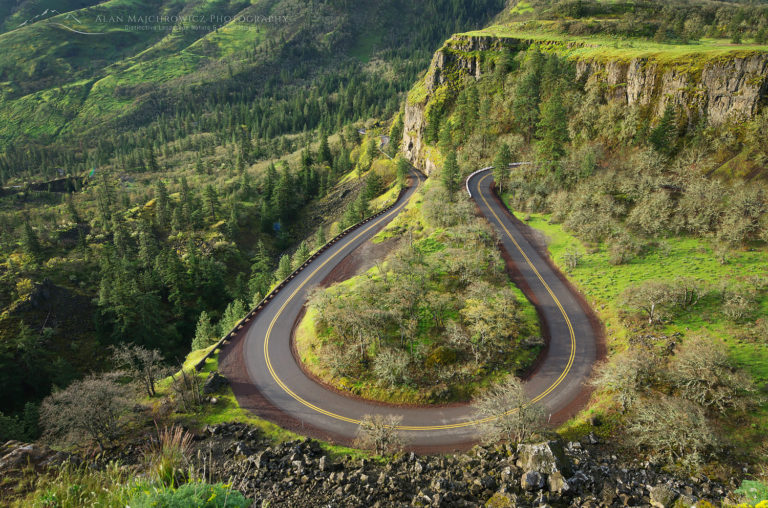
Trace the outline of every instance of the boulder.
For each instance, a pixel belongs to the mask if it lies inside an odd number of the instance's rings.
[[[521,468],[525,471],[535,471],[539,473],[549,475],[558,472],[564,476],[570,476],[571,472],[571,465],[564,452],[562,444],[558,441],[550,441],[534,444],[520,444],[517,451],[518,455],[517,466]]]
[[[24,468],[31,466],[38,472],[43,471],[49,467],[60,464],[68,460],[79,461],[76,457],[66,453],[53,450],[46,446],[34,443],[30,444],[22,443],[15,441],[7,441],[0,449],[0,477],[4,478],[12,473],[18,473]]]
[[[547,483],[549,492],[554,493],[561,494],[568,491],[570,488],[564,476],[560,472],[556,472],[551,474],[547,476]]]
[[[216,392],[229,384],[228,379],[215,371],[210,373],[205,382],[203,388],[203,393],[207,395],[207,394],[211,394]]]
[[[536,491],[541,489],[544,485],[544,479],[540,473],[536,471],[528,471],[522,475],[521,480],[521,486],[524,490],[529,491]]]

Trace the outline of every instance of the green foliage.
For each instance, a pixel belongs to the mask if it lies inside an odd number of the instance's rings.
[[[456,153],[455,151],[450,151],[447,156],[440,174],[442,184],[446,191],[450,201],[453,201],[460,184],[459,180],[460,176]]]
[[[756,505],[762,501],[768,500],[768,483],[752,480],[742,480],[740,487],[734,492],[742,496],[743,496],[746,502],[753,505]]]
[[[162,488],[152,488],[135,495],[130,502],[130,506],[138,508],[162,507],[173,508],[248,508],[252,503],[238,492],[222,484],[211,484],[193,482],[182,485],[178,489]]]

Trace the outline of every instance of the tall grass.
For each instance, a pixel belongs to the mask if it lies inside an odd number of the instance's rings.
[[[190,458],[192,435],[181,427],[176,425],[161,429],[156,425],[157,434],[155,439],[149,442],[143,450],[143,456],[146,468],[150,476],[155,480],[164,485],[173,487],[182,483],[189,479]]]

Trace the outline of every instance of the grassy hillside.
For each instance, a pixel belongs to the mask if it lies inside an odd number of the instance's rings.
[[[135,160],[148,145],[186,139],[193,133],[214,132],[223,137],[232,137],[237,127],[258,144],[269,144],[277,137],[318,128],[333,132],[348,121],[395,114],[399,97],[425,65],[433,49],[455,29],[480,26],[501,8],[501,0],[487,0],[468,6],[448,0],[432,0],[418,6],[397,0],[376,4],[349,5],[343,1],[308,3],[291,0],[224,1],[216,0],[176,1],[110,0],[102,3],[45,18],[0,35],[0,181],[53,174],[53,168],[64,168],[69,174],[80,174],[95,165],[118,165],[135,170]],[[285,149],[266,147],[270,155],[279,155]],[[24,11],[38,7],[24,4]]]

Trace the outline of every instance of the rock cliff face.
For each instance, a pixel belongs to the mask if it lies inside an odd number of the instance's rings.
[[[704,118],[711,125],[718,125],[727,121],[747,118],[755,114],[768,97],[768,53],[742,52],[731,55],[697,61],[661,62],[651,57],[616,60],[585,58],[575,60],[576,77],[588,85],[599,84],[606,98],[631,106],[641,105],[654,116],[660,116],[669,103],[686,113],[689,119]],[[412,91],[405,109],[405,126],[402,146],[405,155],[413,164],[428,173],[435,168],[424,143],[425,115],[429,99],[442,88],[459,88],[464,79],[480,77],[483,71],[483,63],[492,54],[506,48],[514,51],[525,50],[533,42],[528,40],[490,36],[457,35],[448,40],[444,46],[436,52],[424,80]],[[564,47],[570,49],[584,44],[574,43]]]

